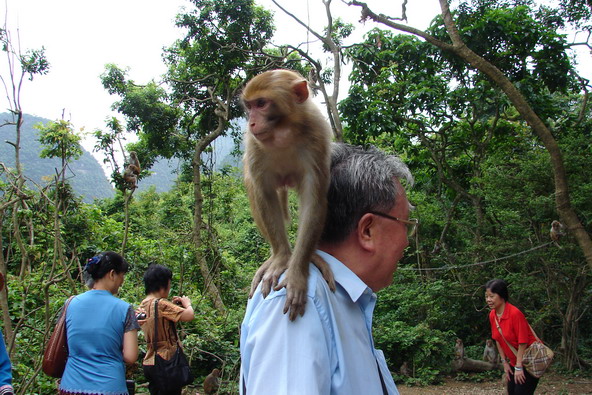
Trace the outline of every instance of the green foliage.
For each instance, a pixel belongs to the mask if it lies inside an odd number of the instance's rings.
[[[39,141],[46,147],[40,152],[40,157],[45,158],[49,158],[58,157],[65,161],[72,159],[77,160],[82,154],[82,149],[80,145],[81,137],[74,132],[70,121],[61,120],[56,122],[50,121],[45,126],[41,124],[34,126],[39,132]]]
[[[510,300],[523,311],[539,335],[559,353],[553,368],[565,373],[566,345],[572,344],[580,360],[592,360],[592,312],[586,308],[592,301],[592,279],[581,251],[570,232],[555,245],[548,240],[549,223],[556,218],[554,188],[548,154],[497,87],[460,63],[421,40],[373,29],[362,43],[347,49],[353,64],[349,97],[340,104],[349,143],[373,144],[401,157],[411,168],[417,183],[407,192],[421,226],[397,272],[392,286],[380,291],[374,319],[375,346],[383,350],[397,381],[420,385],[439,382],[449,370],[455,339],[462,338],[468,358],[480,359],[483,343],[491,335],[483,293],[483,283],[496,276],[510,283]],[[126,256],[132,267],[118,296],[136,306],[144,297],[142,275],[151,262],[165,264],[174,271],[172,294],[185,294],[191,298],[198,318],[181,326],[184,346],[199,381],[214,368],[223,368],[223,391],[235,393],[240,364],[238,338],[252,274],[269,255],[269,247],[253,223],[239,168],[210,169],[205,157],[193,158],[197,143],[218,125],[216,99],[229,101],[229,120],[240,115],[238,104],[231,96],[250,75],[278,63],[252,55],[267,46],[273,32],[271,14],[249,1],[192,1],[197,8],[179,15],[177,22],[188,33],[164,53],[168,69],[166,89],[153,81],[141,86],[128,79],[125,70],[109,64],[101,80],[108,91],[120,97],[114,106],[127,118],[125,124],[111,118],[105,131],[96,131],[97,149],[105,150],[108,161],[114,161],[114,148],[127,130],[138,131],[140,140],[131,146],[149,168],[158,155],[179,158],[200,171],[201,183],[194,186],[191,172],[183,171],[169,192],[159,192],[154,188],[135,193],[129,204],[130,224]],[[84,203],[64,188],[59,234],[54,226],[56,188],[36,192],[26,182],[19,191],[28,198],[20,204],[4,204],[14,197],[14,172],[3,170],[0,180],[1,238],[9,288],[8,313],[15,336],[11,344],[15,383],[29,393],[49,393],[55,390],[55,381],[37,373],[45,338],[66,296],[84,291],[80,271],[85,261],[99,251],[119,249],[124,235],[124,197],[121,193],[93,204]],[[565,16],[552,10],[534,10],[528,1],[482,1],[461,5],[456,13],[459,28],[468,45],[507,73],[547,121],[560,145],[569,177],[571,201],[587,232],[592,232],[592,188],[587,171],[592,160],[591,109],[582,109],[583,98],[575,81],[558,27],[563,25]],[[51,148],[43,155],[74,159],[76,143],[67,122],[46,124],[42,138]],[[195,263],[198,255],[208,266],[226,307],[224,315],[212,307],[201,270]],[[203,193],[203,219],[198,228],[201,244],[196,252],[194,240],[195,187]],[[25,122],[21,156],[25,170],[42,160],[26,150],[32,131]],[[457,375],[457,379],[477,381],[499,376],[499,372]],[[336,19],[334,40],[349,36],[351,26]],[[56,236],[63,244],[65,261],[54,261]],[[441,19],[436,19],[429,32],[445,40]],[[588,19],[574,3],[562,2],[578,18]],[[412,373],[410,377],[396,374],[405,361]],[[2,159],[14,156],[14,152],[0,144]],[[138,370],[133,377],[140,383],[146,381]],[[291,211],[297,208],[291,195]],[[294,238],[294,222],[288,228]]]
[[[428,382],[446,371],[438,353],[416,356],[411,345],[428,349],[450,333],[462,339],[466,346],[480,347],[490,335],[483,298],[483,285],[489,278],[502,277],[511,283],[511,300],[523,310],[539,334],[553,346],[572,341],[565,329],[583,328],[573,320],[573,308],[584,315],[582,308],[590,297],[591,282],[582,253],[572,237],[562,238],[560,249],[549,245],[548,230],[552,220],[557,219],[554,197],[554,188],[549,155],[499,89],[457,59],[420,40],[388,31],[372,30],[363,43],[350,48],[347,52],[353,63],[349,96],[340,103],[340,111],[347,126],[344,134],[349,141],[361,144],[371,143],[399,155],[410,165],[417,182],[409,197],[417,209],[412,215],[420,219],[419,235],[409,251],[409,257],[400,263],[400,274],[423,270],[420,277],[405,276],[381,294],[376,323],[389,318],[374,334],[395,368],[405,361],[415,366],[414,380]],[[541,19],[528,2],[476,1],[459,7],[455,15],[460,32],[469,47],[501,69],[525,95],[540,116],[549,122],[564,154],[574,204],[586,229],[590,231],[590,208],[588,183],[581,170],[591,158],[588,123],[590,112],[581,112],[581,88],[576,86],[564,39],[555,29],[562,23],[551,10]],[[444,41],[449,41],[441,19],[436,17],[429,32]],[[422,336],[424,325],[437,335],[434,339]],[[586,355],[589,349],[580,342],[577,350]]]
[[[29,76],[29,80],[33,80],[35,75],[43,75],[48,73],[50,65],[45,55],[45,48],[41,46],[41,49],[27,49],[23,51],[20,47],[18,47],[19,42],[17,42],[17,48],[15,48],[11,33],[10,31],[6,29],[6,23],[3,28],[0,28],[0,41],[2,44],[2,51],[7,53],[10,63],[12,63],[12,67],[11,73],[16,73],[12,76],[18,78],[19,70],[14,69],[15,63],[19,66],[23,75],[28,74]]]

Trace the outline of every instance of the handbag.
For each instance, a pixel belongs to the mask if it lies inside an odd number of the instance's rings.
[[[536,339],[524,352],[522,362],[523,368],[527,370],[531,375],[537,378],[541,377],[552,362],[554,356],[554,352],[540,340],[536,333],[529,324],[529,327]],[[496,324],[499,332],[506,343],[515,355],[517,355],[517,351],[504,337],[496,316]]]
[[[42,365],[43,372],[49,376],[56,378],[61,378],[63,374],[67,360],[69,351],[68,350],[66,330],[66,313],[68,305],[75,296],[71,296],[67,300],[64,305],[62,314],[61,314],[51,335],[46,345]]]
[[[154,334],[153,339],[154,361],[154,365],[143,365],[144,373],[149,382],[160,391],[168,391],[178,389],[191,383],[195,380],[186,357],[182,350],[181,345],[177,343],[177,349],[171,359],[167,360],[161,357],[157,351],[158,325],[158,298],[154,304]],[[176,326],[173,327],[176,335]]]

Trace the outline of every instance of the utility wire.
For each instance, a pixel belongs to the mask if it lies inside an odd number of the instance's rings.
[[[506,256],[486,261],[479,262],[463,265],[447,265],[442,267],[432,268],[421,268],[405,267],[397,269],[400,271],[439,271],[455,269],[488,264],[503,260],[509,259],[513,257],[525,254],[548,246],[555,242],[549,242],[535,247]]]

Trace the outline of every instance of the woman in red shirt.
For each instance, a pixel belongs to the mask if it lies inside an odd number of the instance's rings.
[[[492,337],[495,341],[500,355],[508,382],[507,388],[509,395],[533,395],[538,383],[539,379],[529,374],[523,367],[522,358],[526,348],[537,340],[523,314],[518,308],[508,302],[508,288],[506,282],[500,279],[495,279],[487,282],[485,295],[486,303],[491,309],[489,316]],[[511,344],[518,353],[514,354],[507,343]],[[498,325],[501,330],[501,334]]]

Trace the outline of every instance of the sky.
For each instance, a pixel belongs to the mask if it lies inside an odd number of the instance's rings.
[[[94,1],[72,0],[5,0],[0,8],[14,39],[19,35],[21,50],[44,48],[50,67],[49,74],[35,76],[33,81],[25,80],[21,94],[23,112],[53,120],[61,119],[63,112],[65,119],[71,121],[77,131],[82,128],[87,132],[105,128],[105,120],[116,113],[111,112],[111,105],[118,98],[108,94],[101,84],[100,77],[109,62],[124,68],[129,68],[128,77],[140,84],[156,79],[166,71],[161,59],[162,49],[182,37],[182,30],[174,26],[174,18],[183,6],[192,6],[187,0],[110,0]],[[269,0],[262,0],[257,2],[276,14],[276,42],[297,44],[307,40],[306,30],[280,10]],[[280,4],[305,20],[310,20],[315,29],[322,32],[326,20],[324,8],[320,0],[311,0],[295,2],[291,0],[279,0]],[[341,16],[364,31],[376,25],[372,23],[358,24],[360,12],[358,7],[349,7],[339,1],[333,1],[334,15]],[[414,0],[414,4],[429,3],[434,12],[426,13],[426,9],[414,11],[408,10],[409,22],[424,28],[439,9],[437,0]],[[367,2],[375,11],[396,16],[400,15],[401,2],[388,2],[395,5],[396,10],[379,0]],[[3,94],[0,98],[1,112],[8,108],[7,96]],[[0,61],[2,74],[6,69],[6,60],[4,56]],[[91,150],[94,142],[89,137],[84,145]]]
[[[44,48],[50,67],[48,75],[36,75],[33,81],[25,80],[21,94],[23,112],[53,120],[64,118],[71,121],[76,130],[92,131],[105,128],[105,120],[116,114],[110,109],[117,97],[109,95],[100,83],[100,76],[109,62],[128,69],[129,78],[140,84],[159,78],[166,71],[161,59],[162,49],[182,37],[182,31],[174,26],[175,15],[185,6],[191,8],[191,3],[185,0],[108,0],[96,1],[74,0],[4,0],[0,7],[13,38],[19,37],[21,50]],[[275,43],[298,44],[308,40],[307,31],[268,0],[256,0],[260,4],[275,13],[276,34]],[[326,22],[326,13],[321,0],[277,0],[282,5],[321,32]],[[408,26],[424,29],[440,10],[438,0],[410,0],[407,5]],[[350,7],[337,0],[332,3],[333,15],[357,26],[353,40],[360,39],[364,32],[379,25],[369,21],[360,24],[360,8]],[[391,16],[400,16],[402,1],[366,0],[373,11]],[[0,71],[4,77],[7,68],[5,53],[0,53]],[[0,97],[0,113],[9,108],[6,94]],[[83,144],[87,150],[91,151],[95,141],[89,136]],[[342,90],[341,99],[346,93]]]

